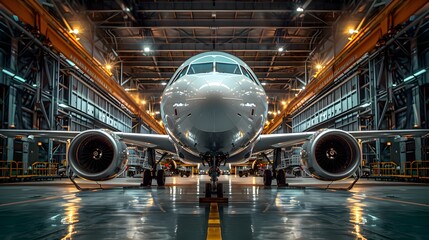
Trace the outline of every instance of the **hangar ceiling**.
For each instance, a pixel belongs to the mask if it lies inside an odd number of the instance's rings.
[[[104,64],[112,66],[112,73],[124,88],[137,97],[152,103],[151,110],[155,110],[165,84],[180,64],[188,58],[198,53],[206,51],[224,51],[240,57],[252,68],[265,87],[271,103],[271,110],[276,111],[283,99],[292,99],[319,69],[317,65],[325,63],[347,42],[349,25],[357,29],[362,26],[390,1],[349,0],[339,1],[304,0],[282,1],[164,1],[132,1],[112,0],[102,1],[54,0],[45,2],[45,6],[69,30],[80,29],[76,36],[85,47]]]

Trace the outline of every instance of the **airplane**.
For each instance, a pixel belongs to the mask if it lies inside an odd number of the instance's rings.
[[[127,161],[127,143],[148,148],[149,161],[155,166],[155,151],[174,154],[186,163],[193,164],[200,163],[209,165],[210,182],[205,185],[206,197],[214,193],[223,198],[223,185],[218,181],[219,167],[227,163],[236,164],[243,163],[254,154],[303,143],[302,162],[305,170],[314,177],[322,180],[333,181],[348,178],[358,171],[361,164],[361,152],[358,139],[405,136],[406,137],[421,137],[429,134],[429,129],[354,131],[347,132],[339,129],[323,129],[318,131],[297,133],[261,134],[267,118],[268,107],[266,94],[262,85],[250,67],[242,60],[230,54],[222,52],[206,52],[194,56],[185,61],[176,71],[163,91],[161,105],[161,116],[167,135],[115,132],[105,129],[92,129],[80,132],[76,131],[37,130],[1,129],[0,135],[11,137],[19,135],[61,139],[71,139],[67,153],[67,160],[72,171],[80,178],[95,181],[109,180],[116,177],[124,171]],[[149,186],[152,181],[151,173],[147,170],[143,174],[142,185]],[[165,176],[163,170],[157,170],[157,185],[165,185]],[[272,173],[269,169],[264,174],[264,185],[271,185]],[[285,184],[285,172],[281,170],[277,172],[278,184]]]

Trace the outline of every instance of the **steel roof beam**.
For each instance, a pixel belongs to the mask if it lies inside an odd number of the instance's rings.
[[[239,43],[217,44],[193,43],[172,43],[168,44],[147,44],[153,51],[213,51],[211,50],[219,51],[267,51],[274,52],[278,51],[275,44],[271,44],[245,43],[247,44]],[[147,45],[141,43],[131,44],[123,43],[119,43],[119,48],[115,50],[118,54],[126,52],[130,52],[134,53],[137,51],[143,52],[143,48]],[[293,44],[285,47],[285,52],[293,53],[298,52],[307,53],[311,52],[307,46],[299,45],[293,45]]]
[[[158,1],[156,2],[143,2],[138,4],[136,9],[132,10],[135,12],[144,13],[166,13],[173,12],[177,13],[182,12],[205,12],[209,13],[232,12],[268,13],[276,12],[277,13],[295,13],[298,6],[297,4],[290,2],[245,2],[222,2],[206,1],[172,2]],[[325,1],[313,1],[314,4],[305,9],[305,12],[318,13],[324,13],[341,12],[341,5]],[[123,12],[123,10],[89,9],[88,12]]]
[[[183,29],[222,29],[255,28],[261,28],[265,29],[269,28],[284,29],[330,29],[331,26],[319,24],[321,22],[303,22],[298,25],[294,22],[294,24],[286,20],[270,19],[218,19],[214,20],[210,19],[143,19],[140,26],[126,26],[124,22],[117,22],[118,25],[112,25],[112,21],[107,23],[111,25],[101,25],[99,22],[98,28],[121,29],[128,29],[132,30],[150,28],[163,29],[165,28],[170,29],[174,28]]]

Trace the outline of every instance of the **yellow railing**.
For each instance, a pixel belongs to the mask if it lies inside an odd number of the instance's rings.
[[[26,171],[25,170],[22,162],[12,161],[0,160],[0,179],[9,179],[14,178],[19,179],[35,177],[49,177],[56,176],[58,168],[58,163],[41,162],[36,162],[32,164],[30,168]]]
[[[410,162],[406,162],[405,169],[405,175],[407,175],[413,177],[429,177],[429,161],[426,161],[417,160]]]
[[[373,162],[375,163],[370,163],[370,164],[372,171],[372,175],[377,176],[388,176],[397,175],[399,174],[399,170],[397,164],[394,162]]]
[[[7,161],[1,160],[0,163],[0,179],[6,179],[10,178],[12,171],[12,162],[11,161]]]
[[[32,174],[38,176],[55,176],[57,173],[58,165],[57,163],[41,162],[36,162],[32,164]]]

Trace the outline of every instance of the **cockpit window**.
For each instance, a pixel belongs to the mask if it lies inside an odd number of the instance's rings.
[[[255,79],[254,75],[250,74],[252,73],[250,72],[245,68],[242,66],[240,66],[241,69],[244,75],[249,78],[253,81],[259,85],[257,80]]]
[[[179,73],[175,75],[174,79],[170,82],[170,84],[174,83],[174,82],[185,75],[187,71],[188,67],[187,65],[186,67],[179,71]]]
[[[241,74],[239,67],[239,65],[235,64],[227,63],[217,62],[216,65],[216,72],[223,73],[240,74]]]
[[[191,64],[189,70],[187,74],[193,74],[206,73],[213,72],[213,62],[208,62],[210,63],[205,63]]]
[[[185,75],[188,68],[188,66],[187,66],[180,72],[181,73],[177,75],[179,75],[178,78],[180,78]]]

